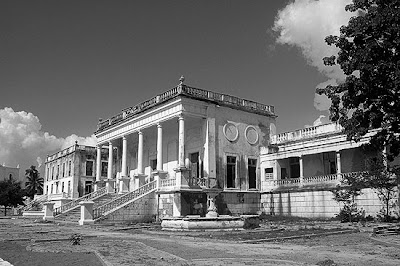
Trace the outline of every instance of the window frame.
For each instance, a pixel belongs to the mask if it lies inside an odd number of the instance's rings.
[[[239,189],[237,182],[238,178],[239,168],[238,163],[240,158],[238,154],[230,153],[225,153],[224,160],[225,160],[224,165],[225,163],[225,181],[224,188],[230,190],[235,190]],[[235,170],[234,172],[235,176],[233,182],[233,187],[228,187],[228,176],[229,168],[228,157],[235,157]]]

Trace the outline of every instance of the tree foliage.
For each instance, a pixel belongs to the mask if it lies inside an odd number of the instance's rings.
[[[27,179],[26,183],[25,184],[26,195],[30,197],[32,200],[34,197],[34,195],[38,195],[43,194],[43,188],[44,180],[41,176],[40,178],[40,174],[34,165],[33,167],[33,164],[30,168],[25,171],[25,175]]]
[[[377,129],[377,134],[372,137],[370,144],[375,147],[381,149],[385,146],[389,147],[387,154],[390,161],[400,153],[400,23],[400,0],[353,0],[353,2],[345,7],[345,11],[354,12],[355,16],[350,19],[348,25],[340,27],[340,36],[328,36],[325,40],[328,45],[333,45],[340,49],[338,54],[323,58],[324,64],[329,66],[338,64],[346,76],[345,81],[336,86],[332,85],[316,90],[320,94],[325,94],[332,102],[330,109],[330,117],[332,121],[338,121],[343,127],[348,139],[358,141],[371,129]]]
[[[400,167],[397,165],[392,165],[389,163],[384,155],[379,155],[379,156],[371,158],[367,160],[367,172],[364,172],[363,177],[367,185],[374,190],[383,204],[383,207],[381,212],[383,216],[383,220],[387,222],[391,220],[394,215],[391,211],[392,207],[395,207],[396,204],[397,188],[399,182],[400,172]]]
[[[21,186],[20,182],[17,182],[12,179],[10,179],[6,180],[0,181],[0,205],[4,206],[4,215],[7,215],[7,207],[16,207],[19,205],[23,205],[23,198],[25,195],[24,191],[21,187]]]

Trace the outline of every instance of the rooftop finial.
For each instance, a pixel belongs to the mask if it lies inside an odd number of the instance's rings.
[[[182,85],[185,79],[183,75],[182,75],[179,80],[180,82],[179,86],[180,85]]]

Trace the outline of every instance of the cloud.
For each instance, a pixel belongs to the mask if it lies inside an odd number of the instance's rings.
[[[317,68],[319,72],[325,75],[329,80],[317,85],[318,88],[330,84],[337,84],[344,80],[344,75],[339,66],[326,66],[322,63],[324,57],[333,55],[338,53],[337,47],[329,46],[325,43],[325,37],[332,34],[339,35],[340,26],[348,24],[349,19],[355,14],[345,11],[345,6],[351,2],[351,0],[295,0],[279,11],[276,17],[273,29],[278,35],[276,42],[279,44],[284,44],[296,47],[300,49],[308,64]],[[321,111],[329,110],[330,102],[327,97],[315,94],[314,103],[315,108]]]
[[[59,138],[41,130],[42,125],[41,124],[38,117],[31,113],[23,111],[16,112],[11,108],[7,107],[0,110],[0,162],[5,164],[6,166],[15,167],[20,164],[20,175],[24,175],[24,170],[30,167],[30,165],[35,165],[42,166],[45,156],[52,153],[65,148],[74,144],[76,139],[79,144],[94,146],[96,143],[96,139],[94,135],[87,137],[80,137],[74,134],[65,138]]]

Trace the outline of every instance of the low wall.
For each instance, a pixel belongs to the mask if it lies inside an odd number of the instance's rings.
[[[267,214],[288,216],[292,216],[312,218],[331,218],[340,212],[340,205],[333,198],[333,194],[331,191],[323,190],[312,190],[310,191],[285,191],[265,193],[261,195],[261,211]],[[376,216],[382,207],[382,205],[376,193],[369,189],[364,189],[359,197],[356,198],[356,202],[359,208],[363,208],[367,215]]]
[[[260,212],[261,198],[259,192],[222,192],[217,198],[217,206],[219,214],[230,214],[234,215],[249,214],[255,214]]]
[[[103,219],[98,222],[101,223],[124,223],[137,222],[150,221],[154,220],[154,219],[157,214],[157,203],[155,191],[149,194],[108,215]]]

